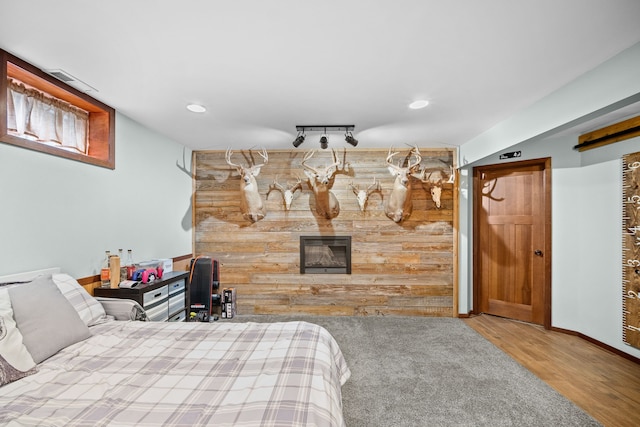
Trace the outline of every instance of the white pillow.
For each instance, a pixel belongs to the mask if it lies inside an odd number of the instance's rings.
[[[0,386],[14,381],[36,372],[36,365],[31,355],[23,343],[23,336],[17,328],[13,315],[11,303],[7,289],[0,288]]]
[[[106,313],[102,305],[94,298],[73,278],[66,274],[52,274],[53,281],[60,290],[60,291],[75,309],[80,317],[87,326],[91,326],[106,321]]]

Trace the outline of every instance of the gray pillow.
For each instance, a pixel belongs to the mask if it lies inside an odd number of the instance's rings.
[[[17,327],[23,337],[23,342],[35,362],[39,363],[66,347],[81,341],[91,336],[89,329],[69,302],[62,294],[52,279],[51,274],[37,278],[29,283],[10,288],[9,293]]]

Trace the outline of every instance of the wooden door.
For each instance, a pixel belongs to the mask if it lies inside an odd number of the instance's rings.
[[[550,262],[551,258],[550,231],[550,158],[474,168],[474,311],[497,315],[551,327],[550,282]]]

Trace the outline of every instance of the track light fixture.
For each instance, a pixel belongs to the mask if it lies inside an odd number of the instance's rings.
[[[299,147],[304,142],[306,133],[308,131],[318,131],[322,132],[319,142],[322,149],[328,148],[328,138],[327,131],[345,131],[345,141],[355,147],[359,142],[353,137],[352,132],[356,126],[352,125],[297,125],[296,129],[299,133],[293,142],[294,147]]]
[[[323,134],[320,139],[320,142],[319,140],[322,149],[326,149],[328,146],[328,140],[326,134]]]
[[[347,131],[345,135],[345,141],[351,145],[355,147],[358,143],[358,140],[355,139],[350,131]]]
[[[299,132],[297,136],[293,142],[293,146],[297,148],[298,147],[303,143],[305,139],[305,135],[304,132]]]

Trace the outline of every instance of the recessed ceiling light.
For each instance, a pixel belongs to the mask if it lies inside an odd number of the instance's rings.
[[[186,108],[190,111],[196,113],[203,113],[206,111],[206,107],[196,104],[188,104]]]
[[[425,100],[418,100],[409,104],[409,108],[414,109],[420,109],[426,107],[429,103],[429,101]]]

